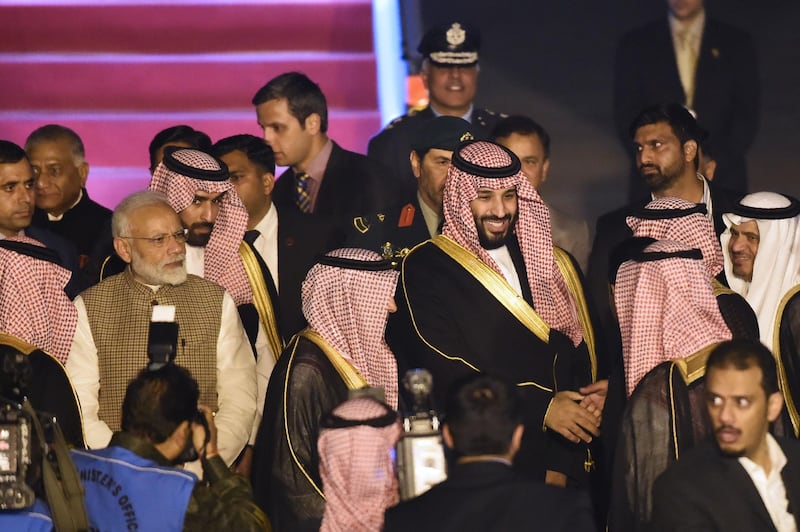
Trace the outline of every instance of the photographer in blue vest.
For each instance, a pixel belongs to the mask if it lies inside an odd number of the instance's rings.
[[[197,382],[185,368],[169,363],[155,370],[145,368],[128,385],[122,407],[121,432],[114,432],[108,448],[90,451],[72,451],[72,457],[86,491],[86,505],[92,530],[270,530],[269,521],[252,501],[251,489],[246,479],[231,472],[218,454],[215,424],[211,411],[198,403],[199,392]],[[176,467],[199,456],[202,461],[204,480],[200,482],[194,474]]]

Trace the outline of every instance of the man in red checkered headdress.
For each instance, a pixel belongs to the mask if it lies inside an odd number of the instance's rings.
[[[66,362],[78,320],[77,311],[64,291],[71,275],[69,271],[59,265],[58,255],[35,240],[23,235],[0,240],[0,332],[12,335],[33,345],[57,359],[62,364]]]
[[[187,272],[219,284],[233,297],[257,360],[258,396],[257,403],[260,415],[270,374],[284,343],[278,329],[277,309],[272,305],[266,266],[251,244],[244,241],[248,218],[247,211],[229,178],[228,168],[222,161],[204,151],[177,147],[166,147],[162,161],[156,168],[149,188],[163,193],[187,230],[186,263]],[[250,446],[254,443],[257,424],[253,428]],[[246,465],[243,473],[248,473]]]
[[[398,376],[395,358],[384,338],[387,316],[396,309],[393,299],[398,277],[392,262],[369,250],[349,248],[335,250],[320,258],[307,275],[302,288],[303,313],[310,325],[294,337],[279,359],[271,378],[255,448],[252,479],[255,501],[266,511],[275,530],[319,530],[325,508],[317,442],[322,417],[347,399],[350,390],[368,387],[383,389],[386,404],[396,410],[398,402]]]
[[[657,240],[634,254],[620,266],[614,292],[622,339],[627,402],[622,418],[620,434],[615,457],[611,507],[609,523],[611,530],[640,530],[649,521],[652,504],[652,486],[655,478],[684,452],[709,436],[712,429],[705,411],[705,391],[704,376],[705,360],[716,345],[732,338],[732,333],[722,314],[715,295],[706,254],[681,242]],[[750,339],[758,339],[754,333]]]
[[[397,300],[399,309],[387,326],[387,337],[402,371],[413,367],[426,367],[434,376],[434,393],[439,405],[443,405],[442,394],[458,378],[479,370],[511,380],[524,390],[527,429],[514,465],[535,477],[560,485],[571,483],[584,485],[592,460],[586,444],[598,435],[605,383],[595,384],[579,393],[579,389],[592,383],[597,376],[592,329],[580,279],[572,259],[564,252],[553,247],[547,207],[522,172],[519,159],[506,148],[487,141],[462,144],[454,153],[445,186],[443,200],[444,227],[441,235],[413,249],[403,262]]]

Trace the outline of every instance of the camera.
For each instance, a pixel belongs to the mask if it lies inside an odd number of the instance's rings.
[[[28,415],[22,411],[21,405],[1,397],[0,402],[0,510],[17,510],[31,507],[35,500],[35,494],[32,488],[27,485],[27,478],[28,470],[32,463],[31,421]]]
[[[432,375],[425,369],[411,369],[403,377],[403,386],[413,398],[413,405],[410,411],[403,413],[403,426],[404,432],[397,444],[397,467],[401,500],[407,500],[420,495],[436,484],[446,479],[446,462],[439,419],[433,407],[431,394],[433,386]]]
[[[30,507],[34,503],[35,493],[28,483],[28,472],[33,462],[32,427],[32,419],[22,406],[32,373],[30,362],[24,354],[3,349],[0,376],[0,510],[16,510]]]
[[[148,333],[147,353],[148,357],[148,370],[155,371],[168,364],[174,363],[177,353],[179,326],[174,320],[175,314],[175,306],[157,305],[154,306]],[[180,456],[176,459],[175,463],[183,463],[196,461],[199,457],[193,443],[193,439],[190,435],[186,446]],[[205,434],[204,447],[210,440],[210,430],[203,411],[197,410],[190,422],[199,424],[204,428]]]

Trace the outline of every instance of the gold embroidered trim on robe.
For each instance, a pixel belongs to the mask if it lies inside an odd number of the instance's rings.
[[[515,292],[504,278],[472,253],[444,235],[437,235],[430,241],[456,261],[470,274],[518,320],[544,343],[549,343],[550,327],[520,295]]]
[[[478,257],[444,235],[436,235],[433,239],[420,244],[414,248],[419,247],[428,242],[433,243],[465,269],[469,273],[516,318],[530,331],[545,344],[549,344],[550,328],[527,302],[513,290],[504,278],[481,261]],[[447,355],[431,344],[426,340],[417,327],[413,314],[413,309],[408,298],[407,291],[404,284],[403,289],[413,326],[420,339],[431,349],[449,360],[457,360],[478,373],[482,370],[462,358]],[[515,383],[518,387],[533,386],[547,392],[553,392],[552,388],[544,386],[534,381],[526,381]],[[405,284],[405,276],[401,273],[401,281]]]
[[[594,331],[583,287],[578,274],[575,270],[572,262],[569,256],[563,249],[554,246],[553,250],[556,263],[569,291],[572,296],[577,308],[578,316],[583,332],[583,337],[588,349],[590,358],[592,382],[596,382],[597,378],[598,366]]]
[[[368,383],[358,372],[355,367],[346,360],[316,331],[306,328],[295,336],[290,343],[294,344],[290,354],[289,364],[284,381],[283,402],[284,433],[286,437],[290,453],[295,464],[320,497],[325,500],[321,487],[316,484],[297,457],[294,451],[288,427],[287,396],[292,364],[300,337],[305,338],[316,346],[324,353],[346,385],[349,390],[367,387]]]
[[[349,390],[357,389],[369,386],[365,379],[352,364],[348,361],[317,332],[307,327],[297,335],[305,338],[314,344],[324,353],[346,385]]]
[[[776,361],[778,372],[778,379],[780,387],[789,416],[796,436],[800,437],[800,414],[797,407],[788,384],[788,377],[783,363],[780,345],[780,326],[782,317],[786,306],[791,298],[800,291],[800,285],[796,285],[784,295],[777,309],[773,331],[773,351]]]
[[[712,286],[713,294],[715,298],[721,295],[726,294],[735,294],[736,292],[729,288],[725,286],[715,278],[712,278]]]
[[[711,351],[719,345],[718,342],[709,345],[692,354],[682,358],[676,359],[672,361],[673,366],[678,368],[684,381],[687,386],[693,383],[700,378],[704,377],[706,363]]]
[[[274,357],[276,361],[283,350],[284,344],[277,327],[276,318],[263,272],[252,248],[247,243],[241,242],[239,252],[252,289],[253,297],[253,302],[264,328],[266,336]]]
[[[72,384],[71,379],[64,366],[59,360],[43,350],[39,350],[45,355],[55,362],[63,374],[69,386],[73,396],[74,403],[77,407],[81,427],[81,435],[84,443],[86,441],[86,434],[84,428],[83,414],[79,406],[80,404],[75,388]],[[0,332],[0,344],[9,346],[28,356],[34,351],[40,349],[17,337],[4,332]]]

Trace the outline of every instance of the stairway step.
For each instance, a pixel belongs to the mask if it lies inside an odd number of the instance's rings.
[[[29,134],[36,128],[49,123],[57,123],[72,128],[84,141],[88,162],[92,165],[91,176],[95,173],[94,166],[109,166],[139,168],[146,172],[149,165],[148,147],[154,135],[160,130],[179,124],[187,124],[209,134],[214,141],[227,136],[244,133],[261,135],[253,108],[222,112],[168,113],[138,112],[103,113],[87,112],[60,113],[0,111],[0,139],[5,139],[22,145]],[[341,147],[365,154],[369,138],[381,128],[379,111],[356,111],[331,109],[329,113],[329,134]]]
[[[92,166],[86,187],[91,199],[112,210],[123,198],[132,193],[147,188],[151,177],[147,168],[133,167]]]
[[[0,100],[0,109],[68,110],[94,108],[100,110],[137,109],[180,111],[207,109],[236,109],[248,104],[256,91],[271,78],[284,72],[300,70],[319,83],[328,100],[329,108],[377,109],[375,82],[375,59],[373,53],[277,52],[273,53],[202,54],[194,55],[88,54],[0,54],[0,77],[3,81],[3,92],[14,97]]]
[[[25,1],[0,3],[0,18],[3,22],[3,51],[32,52],[37,50],[176,53],[207,51],[218,52],[252,50],[311,50],[372,51],[371,0],[347,0],[227,2],[219,1],[159,2],[47,2]]]

